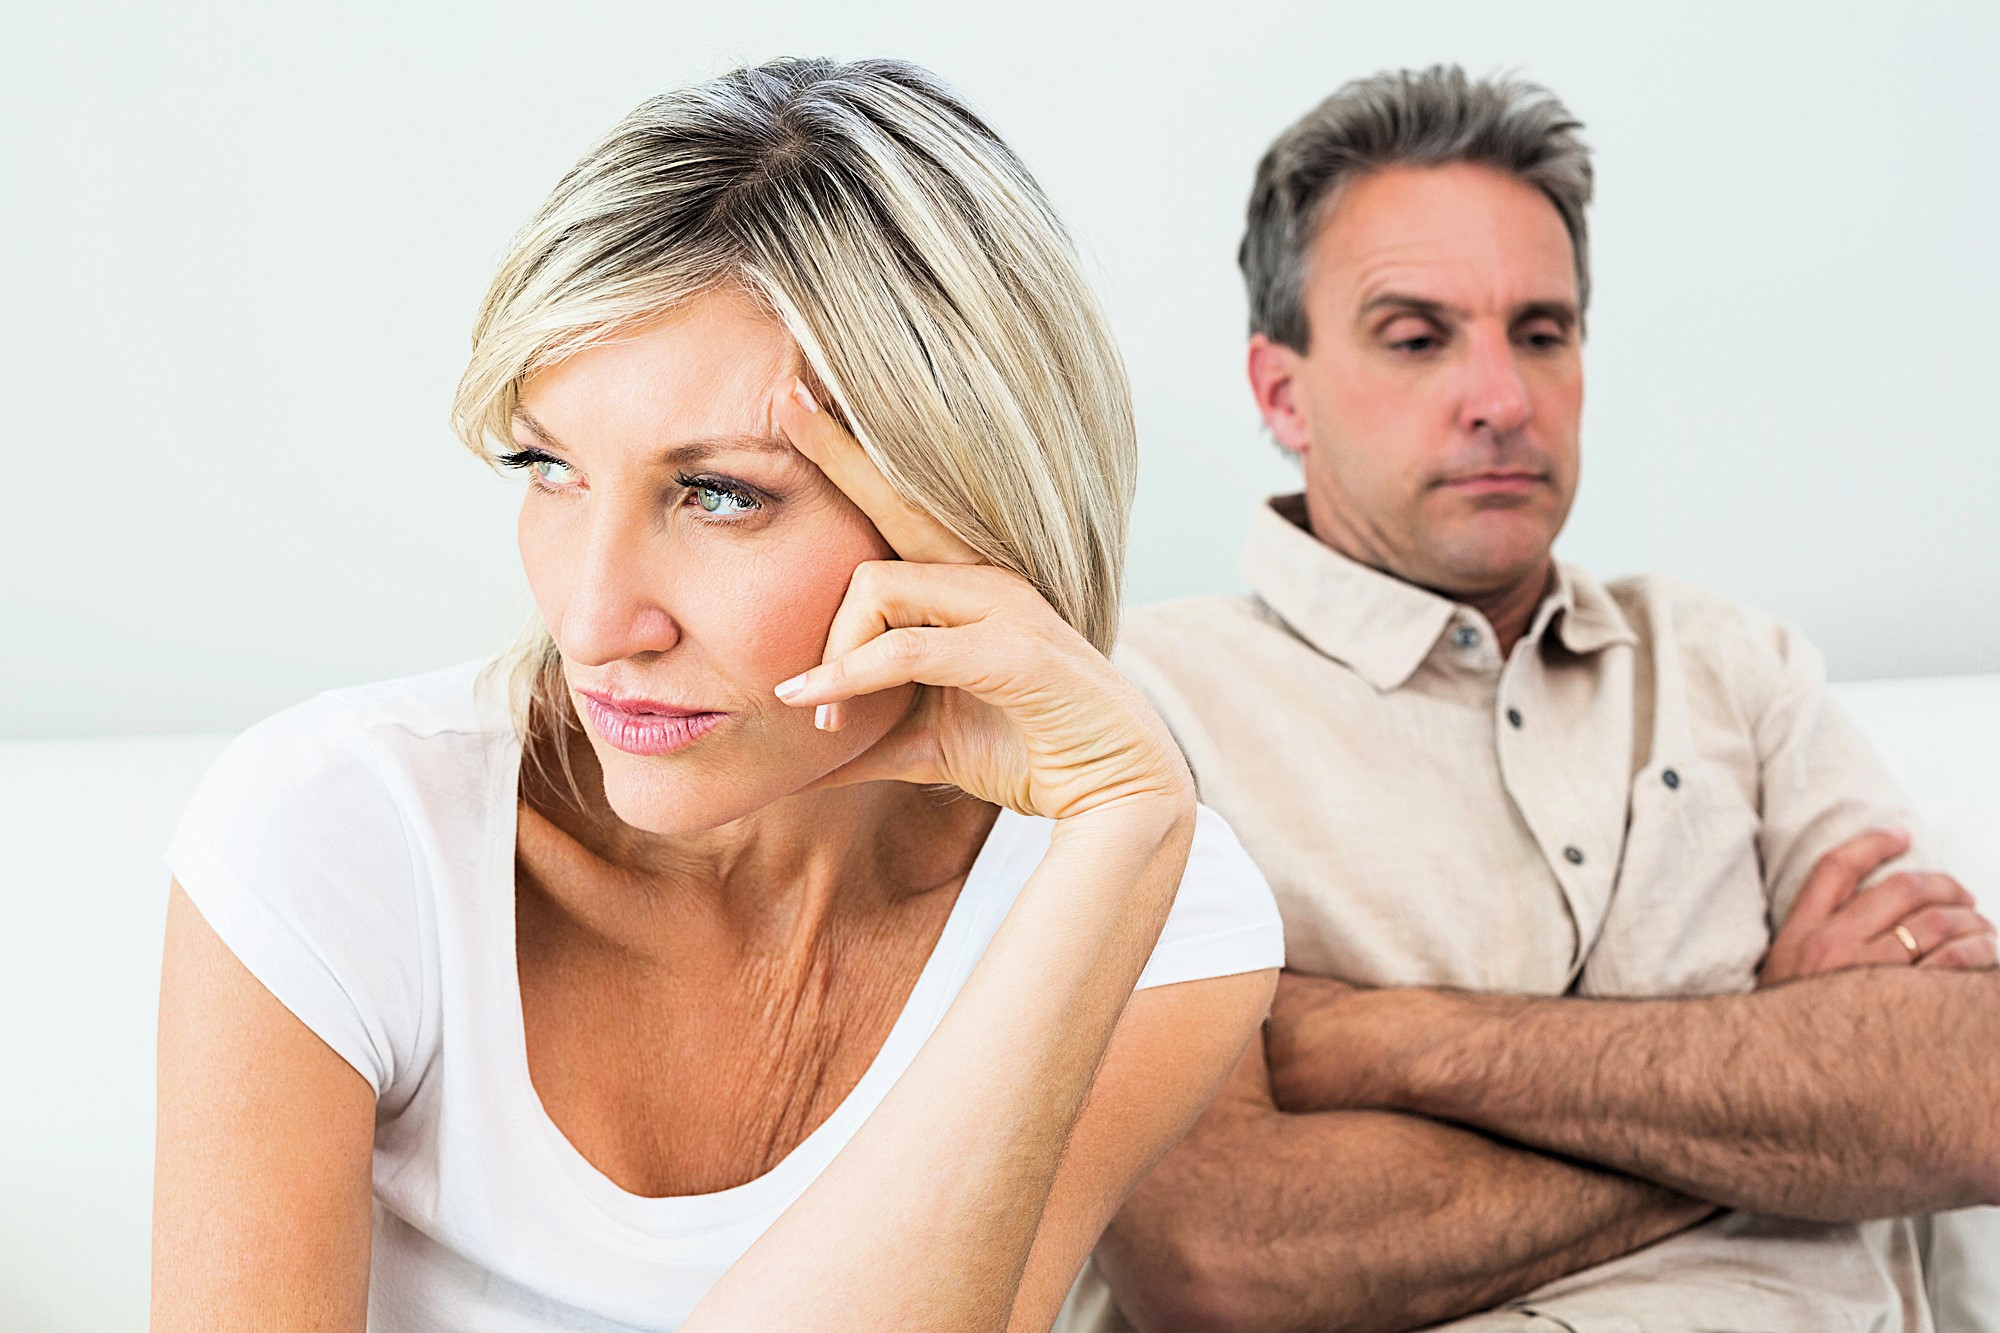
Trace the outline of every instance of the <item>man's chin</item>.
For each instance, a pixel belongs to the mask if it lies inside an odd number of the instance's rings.
[[[1480,602],[1516,591],[1526,581],[1547,579],[1550,567],[1549,547],[1537,547],[1524,551],[1454,553],[1438,562],[1431,578],[1420,581],[1425,586],[1457,601]]]
[[[1457,597],[1487,597],[1517,588],[1522,581],[1546,576],[1556,532],[1541,516],[1490,512],[1475,516],[1432,548],[1433,579],[1428,584]]]

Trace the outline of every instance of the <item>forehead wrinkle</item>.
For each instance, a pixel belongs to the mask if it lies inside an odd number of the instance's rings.
[[[1420,250],[1413,260],[1410,251],[1419,247],[1395,246],[1388,254],[1370,255],[1354,266],[1350,311],[1355,318],[1362,318],[1381,307],[1391,305],[1416,307],[1463,318],[1468,312],[1457,304],[1440,296],[1427,294],[1423,289],[1438,276],[1433,272],[1426,272],[1425,256]]]
[[[1441,280],[1447,287],[1466,274],[1452,272],[1454,256],[1445,255],[1443,265],[1426,265],[1429,255],[1418,245],[1399,245],[1391,254],[1372,256],[1355,273],[1350,309],[1352,317],[1359,321],[1388,308],[1446,316],[1456,321],[1466,321],[1500,294],[1497,289],[1473,293],[1474,305],[1437,295],[1426,294],[1426,289]],[[1547,314],[1572,324],[1578,321],[1574,297],[1565,292],[1546,290],[1540,295],[1523,295],[1496,303],[1510,323],[1536,314]],[[1538,280],[1530,280],[1529,288],[1542,286]]]

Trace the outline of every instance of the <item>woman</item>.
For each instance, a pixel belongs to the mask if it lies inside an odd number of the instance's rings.
[[[468,667],[327,695],[251,729],[217,762],[177,834],[162,1003],[154,1328],[1047,1329],[1095,1239],[1130,1188],[1200,1111],[1265,1012],[1282,949],[1269,893],[1219,820],[1195,807],[1189,777],[1162,725],[1107,664],[1135,454],[1123,375],[1063,232],[1014,156],[951,94],[909,65],[787,60],[645,104],[567,175],[506,260],[481,313],[455,416],[471,448],[527,473],[520,550],[545,631],[501,672]]]

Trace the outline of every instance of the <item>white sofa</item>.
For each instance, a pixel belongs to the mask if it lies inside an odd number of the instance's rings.
[[[0,742],[0,1035],[0,1329],[10,1333],[104,1333],[145,1328],[152,1126],[152,1047],[166,874],[158,857],[191,787],[227,737],[211,736]],[[1850,685],[1837,691],[1884,752],[1934,829],[1941,860],[1992,908],[2000,902],[2000,675]],[[1940,1220],[1934,1261],[1943,1333],[2000,1333],[2000,1210],[1977,1210]],[[2000,1052],[1982,1051],[1967,1059],[2000,1060]]]

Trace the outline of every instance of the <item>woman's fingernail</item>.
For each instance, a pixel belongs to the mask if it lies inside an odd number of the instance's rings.
[[[774,692],[781,700],[789,702],[803,692],[807,675],[803,673],[780,683],[774,687]]]
[[[792,391],[792,397],[807,411],[816,413],[820,410],[817,402],[802,380],[795,379]]]
[[[815,707],[814,722],[815,727],[822,730],[829,730],[832,720],[832,704],[822,704]]]

